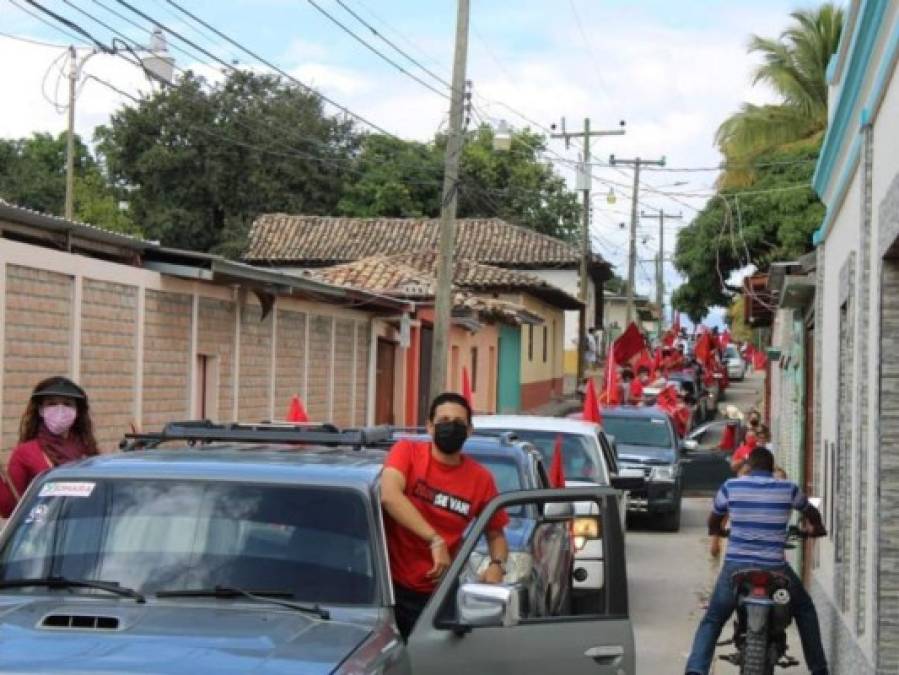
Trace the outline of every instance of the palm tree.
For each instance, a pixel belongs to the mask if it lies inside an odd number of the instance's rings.
[[[758,105],[746,103],[720,126],[716,134],[716,141],[729,166],[719,179],[719,187],[744,187],[755,178],[749,165],[762,153],[799,142],[819,142],[827,123],[827,93],[826,70],[829,60],[838,47],[844,21],[844,11],[829,1],[816,9],[795,11],[790,15],[794,23],[775,40],[752,35],[748,52],[761,54],[764,60],[755,70],[752,84],[767,83],[783,100],[778,104]]]

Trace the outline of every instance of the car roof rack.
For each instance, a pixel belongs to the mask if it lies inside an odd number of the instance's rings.
[[[341,429],[331,424],[304,424],[273,422],[257,423],[216,423],[206,420],[191,420],[167,423],[161,432],[126,434],[119,448],[125,452],[157,447],[164,442],[183,441],[192,446],[203,444],[224,442],[243,443],[260,443],[358,447],[379,444],[391,439],[390,431],[385,426]]]

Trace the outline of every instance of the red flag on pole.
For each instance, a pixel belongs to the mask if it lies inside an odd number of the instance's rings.
[[[718,446],[719,449],[725,451],[733,451],[736,447],[736,422],[725,424],[724,432]]]
[[[618,378],[616,358],[614,349],[610,349],[608,354],[607,361],[605,368],[603,389],[599,401],[607,405],[617,405],[621,404],[620,397],[619,378]]]
[[[614,341],[612,350],[615,362],[619,364],[625,364],[634,356],[640,353],[646,346],[644,337],[634,322],[631,322],[622,334]]]
[[[473,409],[473,397],[471,385],[467,367],[462,367],[462,395],[468,403]]]
[[[601,417],[597,395],[593,378],[591,376],[587,381],[584,401],[583,412],[582,416],[583,420],[596,423],[601,425]]]
[[[761,370],[765,368],[767,364],[767,358],[764,352],[760,350],[754,350],[752,358],[754,370]]]
[[[557,435],[554,447],[549,476],[550,482],[552,487],[557,488],[565,487],[565,480],[563,464],[562,449],[562,435]]]
[[[305,423],[310,421],[307,413],[299,396],[298,395],[294,395],[291,400],[289,406],[286,419],[289,422]]]

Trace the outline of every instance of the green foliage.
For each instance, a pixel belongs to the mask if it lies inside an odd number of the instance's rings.
[[[734,340],[741,342],[747,342],[753,339],[753,328],[744,322],[744,311],[745,299],[743,295],[738,295],[727,309],[726,320]]]
[[[13,204],[56,215],[63,215],[65,198],[66,134],[54,136],[44,133],[39,133],[27,138],[11,140],[0,139],[0,197]],[[85,144],[76,136],[75,151],[74,218],[115,231],[138,234],[137,229],[128,215],[120,210],[118,193],[108,183],[100,167]]]
[[[744,103],[740,110],[722,123],[715,136],[718,145],[731,167],[720,177],[719,184],[724,188],[745,186],[752,183],[754,172],[743,165],[752,164],[760,155],[792,142],[810,138],[823,131],[827,122],[827,97],[826,68],[831,57],[838,47],[844,20],[844,10],[828,2],[813,10],[800,10],[790,14],[793,22],[776,40],[752,35],[748,51],[760,54],[763,60],[754,73],[753,84],[766,83],[781,97],[781,102],[774,105],[758,105]]]
[[[171,246],[236,255],[242,250],[249,226],[259,213],[271,211],[316,214],[335,212],[349,159],[358,142],[350,124],[324,115],[320,99],[271,76],[238,71],[209,92],[202,78],[187,74],[176,87],[167,88],[133,106],[115,112],[108,126],[97,128],[98,146],[116,183],[133,187],[130,197],[132,215],[149,236]]]
[[[673,294],[674,307],[689,314],[692,320],[701,320],[710,306],[728,306],[736,290],[725,283],[733,272],[751,264],[764,271],[772,261],[794,259],[811,249],[811,235],[822,221],[824,210],[811,188],[810,183],[820,143],[816,140],[762,156],[760,163],[769,165],[758,169],[755,182],[750,188],[720,192],[678,236],[674,260],[675,266],[688,280]]]
[[[458,217],[497,217],[554,236],[569,240],[576,237],[580,224],[580,207],[575,194],[568,190],[563,180],[548,166],[540,161],[540,153],[546,144],[544,138],[527,130],[514,133],[511,151],[500,152],[493,149],[493,132],[488,125],[468,133],[460,164],[461,184],[458,199]],[[440,136],[430,145],[398,141],[388,137],[372,135],[363,138],[361,152],[354,162],[355,176],[350,178],[337,208],[342,215],[361,217],[437,217],[440,212],[446,137]]]

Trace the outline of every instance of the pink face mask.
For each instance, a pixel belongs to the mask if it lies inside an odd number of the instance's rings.
[[[61,404],[57,404],[44,407],[40,410],[40,415],[46,427],[52,434],[60,436],[65,435],[73,425],[77,415],[76,408]]]

